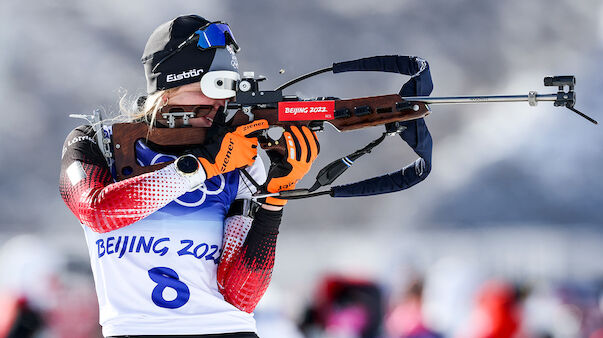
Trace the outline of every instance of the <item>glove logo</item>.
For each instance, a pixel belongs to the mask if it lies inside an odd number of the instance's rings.
[[[262,120],[261,120],[243,126],[242,131],[244,133],[251,129],[254,129],[258,127],[261,127],[266,123]]]
[[[225,172],[227,168],[228,163],[230,162],[230,158],[232,154],[232,150],[234,149],[234,143],[232,139],[229,139],[229,143],[226,154],[221,167],[221,172]]]
[[[291,188],[296,186],[297,182],[299,182],[299,178],[298,180],[293,181],[283,185],[280,185],[278,188],[279,191],[287,190],[291,189]]]

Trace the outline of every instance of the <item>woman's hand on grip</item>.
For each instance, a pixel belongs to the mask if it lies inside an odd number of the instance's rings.
[[[268,151],[267,153],[271,160],[271,166],[269,170],[266,185],[266,190],[271,193],[294,189],[297,183],[307,174],[310,169],[312,164],[317,157],[320,150],[319,143],[315,133],[305,126],[300,127],[294,126],[287,127],[283,135],[286,145],[287,154],[284,156],[276,151]],[[280,199],[272,197],[268,197],[265,202],[272,205],[281,206],[286,204],[287,200]]]

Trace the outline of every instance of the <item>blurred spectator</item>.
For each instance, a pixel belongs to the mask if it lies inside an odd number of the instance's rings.
[[[558,290],[551,282],[542,282],[533,286],[533,289],[525,301],[524,310],[524,326],[527,331],[535,337],[589,337],[586,333],[580,333],[580,315],[577,307],[567,303],[563,300],[564,296]]]
[[[558,296],[564,307],[568,309],[573,315],[576,320],[575,328],[579,328],[582,336],[591,337],[596,334],[600,334],[603,327],[603,315],[600,310],[599,305],[599,294],[603,291],[600,284],[591,282],[568,282],[562,284],[558,290]]]
[[[0,269],[11,273],[0,274],[0,338],[20,338],[33,337],[56,338],[84,338],[101,337],[98,321],[98,307],[91,278],[91,270],[74,269],[75,265],[59,251],[40,238],[30,235],[21,235],[8,240],[0,249]]]
[[[439,338],[443,336],[426,327],[424,320],[422,311],[423,293],[423,280],[417,279],[411,283],[406,291],[404,296],[400,303],[396,305],[388,315],[386,321],[386,328],[389,336],[393,337],[416,338]]]
[[[512,286],[502,281],[494,280],[485,283],[478,292],[474,311],[470,317],[467,327],[461,331],[459,337],[466,338],[504,338],[521,337],[520,332],[521,323],[520,312],[520,299]]]
[[[15,237],[7,241],[0,249],[0,268],[11,273],[0,274],[0,289],[2,293],[2,322],[0,330],[0,337],[30,337],[41,331],[43,327],[43,314],[50,310],[56,303],[53,291],[53,281],[57,276],[57,272],[62,264],[61,258],[45,243],[37,237],[29,235]]]
[[[308,337],[344,337],[348,338],[359,337],[365,338],[379,337],[383,315],[383,307],[382,292],[376,284],[370,281],[339,276],[327,276],[320,284],[313,303],[308,307],[301,325],[302,330]]]
[[[473,304],[472,300],[483,279],[482,272],[476,263],[453,256],[444,256],[426,270],[425,283],[423,293],[423,312],[425,321],[430,328],[449,337],[455,335],[470,315]]]
[[[41,316],[39,312],[32,309],[28,303],[26,298],[13,295],[9,293],[0,295],[0,338],[26,338],[33,337],[39,331],[43,324]]]

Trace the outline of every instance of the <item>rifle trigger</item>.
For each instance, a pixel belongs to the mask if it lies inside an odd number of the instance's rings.
[[[285,129],[279,126],[272,126],[265,131],[265,136],[270,140],[278,143],[278,140],[282,137],[284,130]]]

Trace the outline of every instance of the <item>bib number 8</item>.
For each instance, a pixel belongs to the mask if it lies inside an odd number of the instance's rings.
[[[154,281],[157,285],[153,290],[151,296],[152,301],[158,306],[160,307],[172,309],[178,308],[187,303],[190,297],[190,290],[186,284],[179,280],[178,274],[172,269],[165,267],[156,267],[148,271],[150,279]],[[172,300],[166,300],[163,295],[164,291],[167,287],[176,291],[176,297]]]

